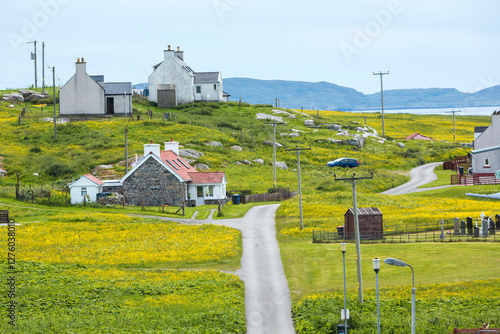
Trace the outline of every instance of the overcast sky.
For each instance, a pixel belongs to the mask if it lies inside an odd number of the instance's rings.
[[[427,88],[455,88],[464,92],[472,92],[500,84],[499,56],[500,52],[500,0],[467,1],[463,0],[307,0],[160,0],[25,0],[21,2],[9,1],[2,4],[0,47],[0,89],[31,86],[34,81],[33,61],[29,58],[34,45],[25,42],[36,40],[38,52],[38,85],[41,86],[41,47],[45,41],[46,83],[52,85],[52,72],[47,66],[56,66],[56,85],[63,85],[74,73],[74,63],[78,57],[85,57],[88,74],[103,74],[106,81],[130,81],[134,84],[145,82],[154,65],[163,60],[163,51],[169,44],[174,48],[180,45],[185,60],[194,71],[222,71],[223,78],[240,77],[318,82],[325,81],[353,88],[364,93],[380,92],[380,79],[372,72],[389,71],[384,77],[384,89]]]

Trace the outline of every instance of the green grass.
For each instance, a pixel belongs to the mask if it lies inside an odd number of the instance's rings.
[[[435,168],[434,171],[438,178],[438,179],[427,184],[419,187],[420,188],[427,188],[440,186],[449,185],[451,184],[451,175],[457,175],[457,172],[452,170],[443,170],[442,165]]]

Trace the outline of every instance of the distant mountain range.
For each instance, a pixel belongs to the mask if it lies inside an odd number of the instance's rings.
[[[275,99],[279,98],[281,107],[290,108],[341,110],[380,110],[381,105],[380,98],[380,92],[366,95],[351,88],[341,86],[327,82],[315,82],[272,80],[263,80],[247,78],[226,78],[223,82],[225,92],[231,95],[230,100],[238,101],[241,96],[242,101],[254,104],[275,104]],[[472,93],[465,93],[452,88],[405,89],[391,90],[384,90],[384,109],[451,108],[500,106],[500,85],[498,85]],[[136,84],[136,88],[141,89],[148,84]]]

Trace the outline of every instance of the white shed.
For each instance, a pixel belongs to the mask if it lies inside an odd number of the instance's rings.
[[[96,202],[97,198],[97,194],[102,192],[102,187],[104,184],[104,182],[90,174],[86,174],[71,184],[69,185],[71,197],[71,204],[80,204],[84,202],[84,197],[86,197],[86,202]]]
[[[188,185],[188,199],[197,206],[207,204],[217,204],[219,200],[223,200],[226,199],[226,190],[227,180],[224,172],[198,172],[189,174],[192,180]]]

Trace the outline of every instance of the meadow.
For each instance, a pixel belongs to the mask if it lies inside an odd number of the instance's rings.
[[[236,333],[245,331],[243,284],[237,277],[219,272],[238,269],[241,252],[241,236],[232,230],[214,226],[189,226],[131,215],[179,217],[175,208],[168,208],[164,214],[158,207],[138,207],[66,206],[62,183],[90,172],[98,165],[113,165],[112,172],[118,177],[124,174],[124,130],[128,130],[129,158],[142,154],[142,145],[152,139],[158,144],[171,139],[205,154],[195,161],[226,172],[229,191],[251,190],[256,194],[273,188],[272,147],[261,144],[272,139],[272,127],[254,117],[259,112],[273,114],[273,106],[230,103],[189,105],[169,110],[170,119],[163,119],[164,110],[136,97],[133,112],[142,116],[140,121],[123,118],[76,120],[59,125],[56,141],[53,123],[42,121],[43,117],[51,117],[52,110],[40,111],[32,106],[20,123],[18,117],[23,105],[7,108],[5,103],[0,103],[0,157],[8,175],[0,180],[0,209],[8,209],[16,220],[24,223],[18,227],[19,238],[21,302],[19,327],[27,333],[50,332],[83,332],[90,326],[99,325],[103,332]],[[358,206],[378,206],[384,214],[384,225],[388,228],[468,216],[478,217],[481,212],[491,215],[500,211],[497,201],[464,197],[465,192],[493,193],[493,186],[460,187],[395,197],[378,194],[409,180],[408,170],[421,164],[447,160],[467,153],[466,149],[452,143],[452,116],[386,115],[386,142],[370,136],[362,149],[330,143],[329,139],[344,140],[348,138],[326,128],[305,128],[304,120],[312,118],[316,123],[338,124],[352,133],[366,124],[381,133],[381,115],[319,111],[307,111],[285,119],[287,126],[277,127],[277,141],[286,147],[312,147],[301,153],[301,166],[304,218],[304,230],[299,228],[298,197],[282,202],[277,214],[277,235],[292,296],[298,333],[328,333],[338,321],[341,281],[338,244],[311,244],[312,229],[332,230],[343,223],[343,214],[353,205],[350,183],[334,181],[333,172],[341,177],[350,176],[354,170],[328,169],[325,162],[344,156],[357,158],[363,164],[354,171],[360,176],[374,172],[374,178],[358,183]],[[467,319],[466,312],[482,315],[496,325],[500,322],[481,307],[485,304],[498,311],[498,294],[491,294],[493,299],[485,299],[493,287],[488,283],[498,276],[498,261],[485,255],[498,253],[498,243],[449,244],[363,245],[363,266],[366,277],[367,303],[351,307],[353,325],[359,330],[373,326],[373,275],[370,269],[371,257],[390,256],[413,262],[420,272],[418,278],[419,290],[442,290],[440,300],[431,293],[418,296],[423,309],[443,316],[420,316],[419,333],[427,326],[437,332],[454,325],[475,325],[480,317]],[[399,333],[402,322],[396,317],[407,320],[408,302],[395,296],[403,290],[406,296],[409,282],[402,268],[382,268],[393,275],[381,278],[387,309],[395,326],[385,324],[387,332]],[[277,170],[277,186],[298,190],[296,153],[277,149],[277,160],[287,163],[289,170]],[[14,200],[15,173],[20,173],[21,187],[50,189],[53,181],[56,185],[49,202],[35,199],[33,204]],[[457,142],[472,142],[474,126],[487,126],[492,121],[490,117],[461,116],[456,118]],[[220,218],[240,218],[252,205],[226,205]],[[349,248],[348,259],[350,299],[355,304],[354,252]],[[463,284],[463,290],[482,291],[478,300],[469,295],[454,295],[447,300],[446,292],[456,289],[455,284]],[[199,218],[204,219],[213,205],[202,208],[185,208],[187,218],[200,209]],[[403,138],[415,132],[432,137],[435,141],[410,141]],[[264,159],[264,164],[240,165],[241,160]],[[461,258],[474,258],[460,275]],[[223,148],[206,146],[209,140],[222,142]],[[455,319],[443,308],[458,311]],[[230,150],[231,145],[241,145],[242,151]],[[73,321],[78,310],[84,310],[84,315]],[[0,243],[4,244],[5,234],[2,229]]]

